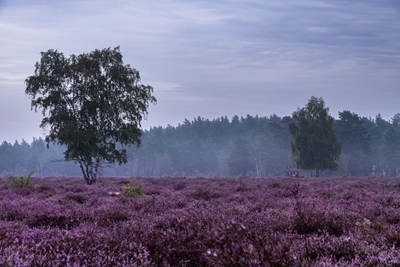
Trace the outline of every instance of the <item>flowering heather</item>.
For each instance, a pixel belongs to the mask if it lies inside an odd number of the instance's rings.
[[[236,178],[134,178],[135,182],[143,184],[144,195],[130,198],[118,193],[131,179],[115,178],[105,178],[88,187],[80,178],[34,178],[35,188],[10,188],[8,178],[0,178],[0,266],[322,266],[400,266],[400,179],[392,178]]]

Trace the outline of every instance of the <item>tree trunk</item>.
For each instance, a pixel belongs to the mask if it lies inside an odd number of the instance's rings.
[[[91,185],[95,183],[97,179],[97,175],[99,164],[96,160],[96,162],[91,161],[86,163],[82,161],[79,162],[79,163],[84,179],[88,185]]]

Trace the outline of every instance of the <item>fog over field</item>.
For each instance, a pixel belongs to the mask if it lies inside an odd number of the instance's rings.
[[[10,142],[25,140],[31,142],[33,137],[43,137],[43,132],[39,127],[41,115],[30,110],[30,101],[24,94],[25,89],[24,80],[34,72],[34,63],[40,59],[40,52],[55,48],[66,55],[87,53],[97,49],[120,46],[125,62],[140,71],[143,84],[153,85],[158,104],[150,107],[148,119],[142,125],[144,129],[159,126],[176,125],[199,116],[212,120],[224,116],[268,116],[275,114],[281,117],[290,115],[298,106],[302,106],[311,95],[323,97],[333,116],[338,119],[338,111],[350,110],[361,116],[374,118],[379,112],[384,120],[389,120],[399,111],[398,107],[400,76],[400,5],[398,0],[368,1],[291,0],[282,2],[270,1],[184,1],[177,0],[133,2],[124,0],[108,1],[85,1],[1,0],[0,5],[0,140]]]
[[[289,176],[298,167],[296,163],[298,157],[292,154],[291,144],[294,140],[287,125],[294,120],[288,116],[282,118],[278,116],[259,117],[248,116],[240,118],[236,116],[231,120],[226,117],[210,120],[199,117],[192,121],[188,120],[176,127],[156,127],[144,132],[141,138],[141,147],[127,146],[128,163],[121,165],[104,164],[99,173],[101,177],[118,176],[171,176],[210,177],[219,176],[226,177],[249,176],[256,177]],[[372,119],[362,117],[350,111],[342,111],[339,119],[334,122],[335,135],[341,144],[341,153],[337,161],[338,167],[336,171],[326,170],[320,176],[396,176],[400,174],[400,113],[396,114],[390,122],[378,116]],[[65,148],[51,143],[48,150],[44,140],[40,138],[30,142],[3,142],[0,146],[0,177],[9,174],[26,175],[33,171],[35,177],[52,176],[82,176],[78,164],[63,161]],[[301,171],[301,176],[313,176],[316,168],[303,168],[310,171]]]

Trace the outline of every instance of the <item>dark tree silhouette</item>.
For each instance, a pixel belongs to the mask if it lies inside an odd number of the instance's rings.
[[[311,97],[306,106],[294,112],[292,116],[295,122],[289,123],[289,129],[294,139],[292,143],[292,152],[295,157],[296,162],[299,168],[307,169],[316,171],[315,176],[319,177],[320,171],[328,169],[332,170],[336,170],[338,166],[337,161],[341,153],[341,145],[336,138],[334,130],[334,119],[328,114],[329,108],[325,107],[325,104],[322,98],[313,97]]]
[[[139,84],[140,80],[139,72],[128,65],[124,65],[119,48],[110,49],[96,50],[88,54],[72,55],[68,58],[56,50],[50,50],[41,53],[41,60],[35,64],[35,74],[26,78],[26,94],[32,99],[31,106],[36,111],[40,108],[44,117],[39,127],[45,128],[49,126],[49,132],[45,139],[47,143],[52,142],[67,146],[64,154],[65,160],[72,160],[79,164],[85,180],[89,184],[95,183],[99,168],[104,162],[121,164],[127,162],[127,151],[117,145],[135,144],[140,145],[141,129],[141,121],[146,114],[149,103],[156,103],[152,87]]]

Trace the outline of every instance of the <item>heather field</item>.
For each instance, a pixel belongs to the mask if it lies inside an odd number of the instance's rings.
[[[393,178],[187,178],[135,178],[134,183],[141,184],[146,195],[131,197],[109,193],[120,192],[132,179],[118,178],[104,178],[88,187],[81,178],[33,178],[34,187],[14,189],[9,186],[10,178],[0,178],[0,266],[400,266],[400,179]]]

